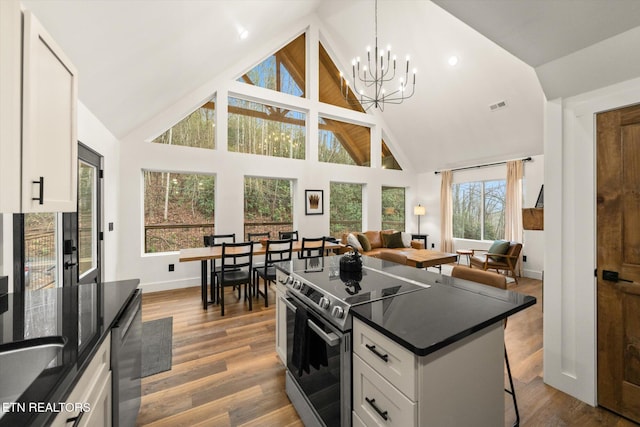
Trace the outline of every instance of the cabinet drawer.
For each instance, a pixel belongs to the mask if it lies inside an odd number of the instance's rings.
[[[108,381],[109,395],[110,396],[111,381],[110,364],[110,334],[105,339],[84,372],[67,398],[65,402],[78,405],[73,412],[62,412],[56,417],[51,425],[52,427],[67,426],[69,420],[79,415],[83,405],[87,405],[92,411],[96,404],[92,399],[96,399],[100,395],[101,389]],[[85,412],[79,425],[82,425],[90,414]]]
[[[354,318],[353,329],[353,345],[354,353],[358,355],[387,380],[406,395],[410,400],[416,400],[416,368],[415,355],[411,352],[360,321]]]
[[[417,419],[417,404],[411,401],[356,355],[353,355],[353,401],[354,411],[363,423],[368,426],[415,426]]]

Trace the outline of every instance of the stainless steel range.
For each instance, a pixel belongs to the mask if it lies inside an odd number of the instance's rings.
[[[287,307],[287,368],[286,389],[288,395],[306,426],[351,426],[352,381],[351,376],[351,339],[352,319],[349,310],[355,306],[423,289],[426,285],[373,268],[381,265],[381,260],[367,259],[361,273],[350,273],[340,272],[338,255],[318,259],[296,260],[289,276],[280,276],[277,280],[286,285],[287,294],[283,301]]]

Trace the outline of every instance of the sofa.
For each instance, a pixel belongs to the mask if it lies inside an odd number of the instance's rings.
[[[364,255],[379,258],[382,253],[391,252],[406,254],[412,251],[420,249],[424,249],[424,245],[421,241],[411,240],[411,233],[400,232],[393,230],[382,230],[380,231],[371,231],[346,233],[342,235],[341,243],[347,245],[351,245]],[[351,250],[348,246],[343,251],[345,252]]]

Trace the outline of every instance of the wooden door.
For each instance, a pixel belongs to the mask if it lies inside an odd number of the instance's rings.
[[[598,369],[598,404],[640,423],[640,106],[633,106],[597,115],[597,265]],[[614,274],[607,274],[604,270],[619,273],[617,282]]]

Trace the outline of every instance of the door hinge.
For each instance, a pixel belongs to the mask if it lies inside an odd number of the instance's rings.
[[[100,169],[99,172],[99,178],[102,178],[100,179],[104,178],[104,170]]]
[[[594,269],[594,276],[597,277],[597,269],[598,268]]]
[[[99,232],[99,239],[100,241],[104,240],[104,232],[100,231],[102,232]]]

